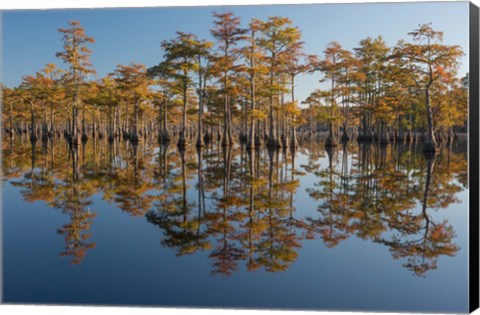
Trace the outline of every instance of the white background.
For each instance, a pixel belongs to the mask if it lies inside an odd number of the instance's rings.
[[[306,0],[302,1],[282,0],[181,0],[74,0],[67,1],[63,0],[44,0],[40,2],[32,0],[1,0],[0,5],[0,10],[5,9],[22,9],[73,8],[112,7],[170,6],[214,5],[251,4],[272,4],[295,3],[326,3],[379,2],[370,0],[363,1],[359,0]],[[266,311],[244,310],[206,309],[197,309],[147,308],[109,307],[92,307],[44,306],[22,306],[0,305],[0,314],[5,315],[27,314],[52,315],[86,315],[104,314],[133,315],[151,315],[166,314],[179,315],[183,314],[202,315],[304,315],[313,312],[297,311]],[[343,315],[351,315],[360,313],[338,312],[334,314]],[[329,314],[329,312],[315,312],[315,314],[325,315]],[[480,0],[472,0],[476,5],[480,7]],[[362,313],[365,314],[377,314],[381,315],[386,313]],[[383,2],[400,2],[398,1],[393,1],[383,0]],[[473,314],[480,315],[480,311],[478,310]],[[412,2],[411,0],[402,0]]]

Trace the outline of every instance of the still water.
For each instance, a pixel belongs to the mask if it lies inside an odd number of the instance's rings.
[[[8,303],[134,305],[345,310],[381,310],[466,312],[468,303],[468,215],[467,142],[461,139],[443,147],[435,158],[427,160],[421,152],[421,144],[383,145],[350,143],[326,151],[320,138],[304,140],[296,151],[260,149],[251,154],[240,145],[226,149],[213,142],[199,152],[193,145],[181,153],[175,145],[159,146],[155,139],[145,139],[135,147],[124,140],[109,144],[106,140],[90,140],[73,153],[62,138],[32,146],[26,137],[3,140],[3,245],[4,301]]]

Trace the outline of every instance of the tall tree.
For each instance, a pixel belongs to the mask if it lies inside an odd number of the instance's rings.
[[[210,42],[205,40],[197,40],[194,44],[195,55],[197,60],[196,73],[198,82],[197,85],[197,91],[199,107],[198,112],[198,125],[196,146],[200,147],[204,145],[204,137],[203,118],[205,101],[207,90],[207,81],[211,75],[211,67],[210,62],[211,58],[210,49],[214,44]]]
[[[174,70],[174,75],[181,85],[183,109],[181,130],[178,141],[178,146],[183,147],[187,146],[186,135],[187,116],[188,90],[193,82],[189,74],[194,70],[197,65],[197,52],[196,50],[198,41],[195,35],[181,32],[177,32],[177,36],[172,39],[163,41],[161,45],[164,50],[164,58],[171,65]]]
[[[229,103],[230,83],[233,75],[238,68],[236,62],[239,58],[239,51],[235,48],[241,40],[245,38],[246,29],[240,27],[240,18],[235,16],[230,10],[222,13],[217,12],[213,13],[214,20],[213,22],[214,26],[211,30],[211,35],[217,40],[217,44],[218,53],[215,57],[215,69],[221,78],[224,99],[223,118],[223,136],[222,145],[227,146],[233,144],[232,125],[232,119],[231,104]]]
[[[290,104],[292,115],[290,123],[290,146],[295,149],[298,145],[296,132],[297,126],[297,118],[298,106],[297,101],[295,97],[295,80],[298,75],[304,73],[309,72],[317,62],[316,57],[312,55],[306,56],[302,51],[304,45],[299,45],[294,47],[290,52],[290,56],[288,56],[286,64],[285,71],[289,77],[290,84],[291,102]]]
[[[321,60],[318,65],[318,69],[323,72],[325,79],[330,81],[330,89],[325,95],[330,107],[330,116],[328,120],[329,131],[328,136],[325,142],[325,146],[335,146],[338,144],[334,132],[336,132],[336,121],[340,120],[337,115],[338,111],[337,110],[338,100],[341,95],[341,70],[346,56],[346,52],[338,42],[330,42],[324,52],[325,56],[325,59]]]
[[[268,18],[268,20],[260,23],[259,27],[261,34],[258,41],[260,45],[267,53],[266,60],[267,58],[269,77],[268,85],[269,103],[269,138],[267,144],[271,149],[282,146],[278,139],[274,118],[274,106],[278,104],[278,96],[283,87],[278,79],[278,75],[281,71],[286,60],[285,55],[288,55],[290,51],[294,50],[302,44],[300,31],[297,27],[293,27],[290,19],[283,17],[274,16]]]
[[[370,141],[374,140],[374,124],[375,120],[374,113],[374,109],[378,104],[380,96],[382,92],[383,79],[385,71],[385,66],[388,56],[389,49],[381,36],[374,38],[368,37],[359,42],[359,47],[354,48],[355,56],[358,62],[355,75],[356,80],[354,81],[357,91],[357,96],[358,114],[360,121],[360,133],[358,139],[364,141]]]
[[[256,120],[259,118],[256,99],[257,99],[257,83],[262,75],[266,73],[266,68],[264,64],[265,56],[263,52],[257,44],[258,33],[260,29],[261,21],[256,19],[252,19],[249,25],[245,39],[247,41],[247,45],[242,50],[242,54],[246,64],[246,68],[245,70],[248,78],[249,86],[250,116],[249,119],[250,119],[247,138],[247,148],[252,149],[255,145],[259,145],[261,142],[258,129],[256,132]]]
[[[47,78],[46,83],[47,83],[46,90],[46,98],[44,106],[42,132],[42,138],[45,138],[47,136],[52,136],[54,131],[55,125],[55,114],[57,106],[61,103],[64,98],[64,90],[62,78],[64,71],[52,63],[47,63],[40,73]],[[49,124],[47,124],[47,106],[50,110],[50,120]]]
[[[86,46],[91,43],[94,43],[94,39],[86,35],[84,29],[78,21],[69,21],[69,28],[61,28],[58,30],[63,36],[63,51],[57,53],[56,56],[63,60],[69,66],[65,73],[65,81],[68,93],[72,101],[71,124],[69,132],[70,143],[75,146],[79,144],[79,139],[80,135],[79,128],[79,112],[81,99],[79,97],[80,88],[87,75],[95,73],[90,60],[91,50]]]
[[[443,44],[443,32],[434,30],[430,24],[424,24],[408,34],[413,38],[413,43],[404,42],[400,42],[395,49],[394,56],[397,58],[404,58],[408,60],[408,66],[415,78],[418,88],[422,90],[424,94],[424,101],[426,113],[427,127],[427,135],[423,148],[424,152],[435,154],[436,150],[437,142],[434,135],[435,129],[431,101],[431,90],[434,83],[439,80],[442,80],[449,71],[455,70],[463,53],[460,47],[455,45],[447,45]]]
[[[154,96],[154,105],[159,105],[159,118],[158,120],[160,125],[158,138],[159,142],[167,143],[171,141],[169,130],[169,108],[174,103],[174,99],[181,91],[178,83],[175,79],[175,73],[168,61],[164,61],[148,69],[147,72],[151,77],[155,79],[155,85],[157,85],[159,89]]]

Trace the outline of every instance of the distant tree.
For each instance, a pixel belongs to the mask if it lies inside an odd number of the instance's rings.
[[[385,84],[384,77],[387,72],[385,68],[388,56],[389,49],[381,36],[375,38],[368,37],[360,41],[358,47],[354,48],[355,57],[358,63],[356,70],[354,83],[357,90],[357,94],[358,115],[360,122],[360,130],[359,139],[370,141],[374,140],[374,125],[376,121],[374,111],[379,102],[382,92],[383,87]]]
[[[163,143],[167,143],[171,140],[169,132],[169,110],[175,102],[174,98],[181,93],[181,88],[176,79],[175,72],[171,64],[167,61],[163,61],[157,65],[152,67],[147,70],[148,75],[154,79],[154,85],[158,85],[159,89],[154,95],[154,105],[159,106],[159,116],[160,132],[158,136],[158,140]]]
[[[135,63],[128,66],[122,65],[118,65],[115,71],[117,78],[117,83],[120,89],[123,91],[126,98],[125,102],[134,104],[134,111],[133,128],[129,132],[129,139],[134,143],[138,143],[139,139],[138,128],[140,105],[151,97],[151,91],[149,88],[152,82],[147,75],[146,66],[142,64],[135,64]]]
[[[338,115],[338,103],[346,99],[339,99],[344,96],[345,91],[342,85],[345,75],[349,73],[345,71],[345,67],[350,60],[350,53],[342,48],[340,44],[336,42],[330,42],[324,52],[325,58],[318,63],[317,69],[321,71],[326,79],[330,81],[330,90],[325,95],[330,108],[330,117],[328,117],[329,134],[325,142],[325,146],[336,146],[338,143],[334,131],[336,131],[336,122],[342,119]]]
[[[30,108],[30,139],[33,143],[38,139],[37,135],[36,118],[37,106],[45,104],[48,97],[48,87],[51,83],[49,79],[41,74],[42,73],[37,73],[36,76],[24,76],[22,82],[19,87],[18,91],[20,96],[24,102],[28,103]]]

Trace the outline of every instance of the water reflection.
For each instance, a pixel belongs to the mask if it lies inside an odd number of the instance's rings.
[[[443,148],[436,157],[424,157],[420,144],[394,144],[386,146],[368,143],[345,143],[337,148],[326,149],[319,139],[303,139],[297,151],[283,150],[270,151],[263,148],[251,152],[241,145],[227,148],[213,142],[200,149],[193,146],[180,151],[175,145],[158,144],[153,137],[134,145],[125,141],[109,142],[105,139],[93,139],[73,151],[60,136],[41,143],[31,142],[25,137],[4,140],[3,176],[22,194],[25,203],[45,202],[69,218],[69,222],[59,227],[57,232],[64,237],[64,248],[59,250],[61,256],[67,256],[72,264],[80,264],[96,243],[91,227],[99,210],[93,200],[96,195],[134,217],[143,217],[161,231],[160,245],[180,256],[206,252],[211,261],[211,274],[230,275],[243,266],[249,270],[263,269],[269,272],[284,271],[299,258],[301,247],[311,239],[320,239],[326,248],[334,248],[352,236],[387,247],[395,260],[418,276],[425,276],[429,270],[436,269],[438,257],[453,256],[461,249],[455,243],[455,228],[445,219],[435,213],[459,201],[458,193],[467,188],[466,142],[460,140]],[[305,191],[310,201],[299,195]]]

